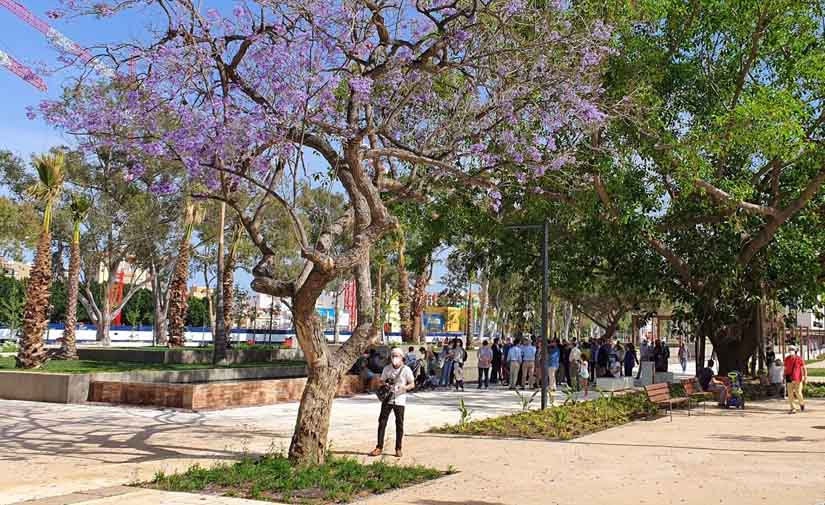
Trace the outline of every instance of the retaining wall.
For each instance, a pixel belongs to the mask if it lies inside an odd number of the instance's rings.
[[[124,404],[147,405],[194,410],[208,410],[273,404],[283,402],[300,400],[306,383],[306,378],[281,379],[199,384],[165,384],[95,381],[91,383],[89,391],[89,401]],[[359,376],[346,375],[336,395],[340,397],[349,396],[364,392]]]
[[[0,372],[0,399],[64,403],[81,403],[86,401],[88,395],[90,380],[90,374],[69,374],[26,372]]]

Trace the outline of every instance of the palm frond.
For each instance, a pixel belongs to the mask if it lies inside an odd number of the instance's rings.
[[[72,195],[70,206],[69,206],[73,223],[81,223],[87,216],[92,204],[91,200],[82,195]]]

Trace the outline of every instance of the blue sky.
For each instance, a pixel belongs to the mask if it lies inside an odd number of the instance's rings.
[[[29,120],[26,116],[26,106],[36,106],[42,99],[59,97],[62,87],[72,75],[68,70],[48,75],[40,74],[49,88],[48,93],[43,93],[7,70],[1,69],[0,75],[0,148],[11,150],[26,159],[33,153],[41,152],[55,145],[70,143],[69,139],[56,132],[40,120]],[[103,42],[135,38],[145,33],[145,23],[137,20],[137,13],[106,20],[99,20],[87,17],[54,21],[46,18],[45,11],[59,7],[58,0],[17,0],[40,18],[47,21],[55,28],[84,47]],[[29,67],[38,67],[44,64],[53,69],[59,65],[58,58],[59,54],[41,33],[21,20],[4,8],[0,8],[0,49]]]
[[[50,89],[45,94],[5,69],[0,70],[0,145],[0,149],[10,150],[27,161],[33,153],[43,152],[56,145],[72,144],[72,139],[51,128],[40,119],[31,120],[26,117],[26,108],[30,106],[36,107],[41,100],[60,97],[62,87],[72,79],[72,71],[64,70],[48,75],[40,74]],[[60,7],[58,0],[17,0],[35,14],[72,40],[85,47],[103,43],[145,38],[151,19],[145,15],[152,10],[140,9],[103,20],[87,17],[56,20],[48,20],[44,12]],[[41,33],[21,20],[4,8],[0,8],[0,49],[27,66],[55,68],[59,65],[58,53]],[[228,0],[214,0],[205,3],[222,9],[228,8],[234,3]],[[434,280],[437,284],[444,272],[442,265],[437,265],[434,274]],[[238,282],[244,287],[248,286],[250,276],[244,275]],[[196,282],[203,283],[198,277],[192,277]]]

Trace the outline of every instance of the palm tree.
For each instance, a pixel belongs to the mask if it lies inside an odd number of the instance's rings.
[[[168,312],[168,347],[182,347],[185,342],[185,323],[188,306],[188,292],[187,288],[189,276],[189,264],[192,233],[195,225],[200,219],[199,209],[192,203],[188,202],[185,207],[184,218],[184,233],[180,243],[178,256],[170,286],[170,298]]]
[[[76,339],[75,335],[77,319],[77,308],[79,292],[80,260],[80,225],[85,219],[91,207],[91,201],[85,197],[73,195],[70,206],[70,210],[73,226],[73,236],[70,251],[70,258],[68,276],[68,290],[65,325],[61,347],[56,357],[60,359],[77,359]]]
[[[36,368],[42,366],[46,360],[43,338],[43,334],[46,329],[52,275],[51,268],[51,254],[50,250],[51,234],[50,229],[53,207],[60,193],[63,183],[65,162],[63,153],[59,151],[34,158],[33,162],[38,174],[39,181],[28,190],[31,195],[42,202],[44,206],[43,223],[37,246],[36,253],[27,288],[22,327],[23,331],[16,363],[17,368]]]

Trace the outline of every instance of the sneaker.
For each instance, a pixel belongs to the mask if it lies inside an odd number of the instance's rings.
[[[371,457],[376,457],[381,455],[382,453],[382,449],[378,448],[376,448],[367,455]]]

